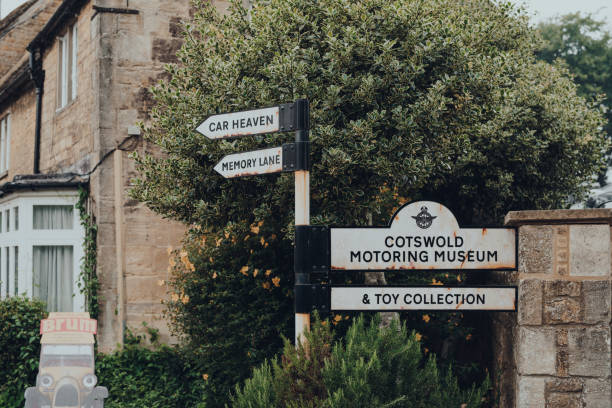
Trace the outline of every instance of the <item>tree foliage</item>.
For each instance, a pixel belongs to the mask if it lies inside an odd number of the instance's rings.
[[[608,139],[612,139],[612,38],[609,31],[605,27],[606,21],[597,19],[591,15],[582,15],[578,13],[571,13],[545,23],[541,23],[538,27],[545,41],[538,51],[538,57],[550,63],[560,60],[567,66],[578,86],[578,94],[589,100],[597,100],[603,95],[601,102],[607,122],[605,127]],[[603,185],[606,181],[602,174],[599,181]]]
[[[308,341],[308,350],[301,345],[297,349],[287,341],[280,361],[267,362],[253,372],[253,376],[241,387],[237,387],[231,406],[237,408],[288,408],[397,407],[456,407],[474,408],[482,406],[488,386],[488,379],[478,388],[474,386],[468,390],[461,390],[449,369],[445,374],[439,372],[433,355],[424,358],[418,339],[395,319],[388,328],[379,327],[380,319],[375,319],[367,326],[363,317],[358,317],[343,338],[335,343],[328,322],[317,322],[306,336]]]
[[[183,252],[178,253],[171,288],[175,296],[168,309],[176,331],[185,334],[195,353],[209,369],[220,402],[230,385],[280,348],[279,333],[291,338],[292,306],[293,175],[285,174],[225,180],[211,169],[226,154],[279,145],[292,139],[290,134],[275,134],[212,142],[193,130],[210,114],[274,105],[306,97],[311,101],[311,211],[313,224],[357,225],[386,224],[393,211],[404,202],[426,198],[444,202],[458,217],[461,224],[500,223],[508,210],[566,207],[568,196],[582,197],[593,174],[601,167],[604,148],[601,113],[580,96],[566,69],[534,59],[539,36],[528,26],[526,17],[507,3],[496,4],[488,0],[279,0],[255,1],[250,13],[234,2],[228,15],[220,16],[209,2],[197,0],[193,20],[185,25],[185,42],[179,54],[180,64],[168,67],[170,79],[153,90],[157,103],[144,138],[162,149],[163,155],[135,155],[140,173],[132,194],[160,214],[192,225]]]

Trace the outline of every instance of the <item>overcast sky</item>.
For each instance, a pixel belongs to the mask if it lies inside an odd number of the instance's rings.
[[[551,18],[555,16],[578,11],[596,14],[596,17],[601,19],[605,18],[608,22],[608,28],[612,32],[612,0],[511,0],[518,4],[525,4],[534,23]],[[15,8],[27,0],[0,0],[0,15],[3,17]]]

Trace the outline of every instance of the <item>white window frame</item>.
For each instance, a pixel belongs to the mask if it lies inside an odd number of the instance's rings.
[[[58,64],[57,87],[57,109],[59,110],[65,107],[77,97],[77,90],[78,74],[77,70],[78,62],[78,33],[76,21],[75,24],[69,27],[63,36],[58,37]]]
[[[11,131],[11,116],[12,115],[8,114],[1,118],[0,119],[0,177],[7,173],[9,169],[10,165],[10,143],[11,139],[10,135]]]
[[[14,283],[15,247],[18,246],[18,295],[25,294],[29,297],[33,297],[33,246],[73,246],[73,276],[72,289],[73,295],[72,303],[74,312],[85,312],[85,296],[81,292],[79,287],[80,267],[84,253],[82,245],[85,233],[84,229],[80,222],[79,211],[74,207],[73,214],[73,228],[69,230],[47,230],[33,229],[33,206],[38,205],[67,205],[74,206],[78,201],[78,191],[64,191],[50,190],[42,192],[27,192],[11,194],[10,196],[0,200],[0,210],[4,215],[6,210],[10,210],[10,231],[6,233],[6,228],[0,232],[0,280],[0,297],[12,296],[15,292]],[[19,207],[18,214],[19,229],[15,231],[14,216],[14,207]],[[9,248],[9,260],[8,271],[6,271],[5,248]],[[8,221],[3,219],[3,224]]]

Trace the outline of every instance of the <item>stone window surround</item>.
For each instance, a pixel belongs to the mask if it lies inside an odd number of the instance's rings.
[[[5,248],[9,248],[8,282],[0,281],[0,297],[4,296],[8,290],[10,296],[14,294],[14,277],[15,254],[14,247],[18,247],[18,295],[26,294],[30,298],[33,293],[33,247],[39,245],[66,245],[73,246],[73,312],[85,312],[85,299],[79,288],[80,263],[84,255],[82,244],[84,237],[84,230],[80,222],[78,209],[73,210],[73,230],[33,230],[33,205],[75,205],[78,200],[78,190],[45,190],[43,191],[19,192],[0,198],[0,214],[2,214],[2,223],[0,235],[0,278],[6,276]],[[18,221],[19,229],[15,231],[14,208],[18,206]],[[6,210],[10,211],[10,230],[6,231]]]

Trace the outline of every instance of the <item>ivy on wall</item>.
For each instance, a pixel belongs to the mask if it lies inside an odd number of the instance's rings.
[[[79,287],[81,291],[85,296],[87,304],[87,310],[89,311],[91,318],[96,319],[99,313],[98,293],[99,283],[96,271],[97,261],[97,227],[93,215],[88,212],[88,202],[89,194],[86,189],[80,188],[78,201],[74,206],[79,212],[80,221],[85,231],[83,245],[84,255],[82,259],[79,283]]]

